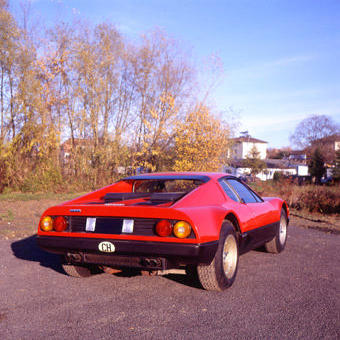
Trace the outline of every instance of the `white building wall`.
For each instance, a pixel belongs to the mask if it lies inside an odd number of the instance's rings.
[[[340,150],[340,141],[336,141],[334,147],[335,145],[335,151]]]
[[[285,175],[297,175],[297,169],[295,168],[288,168],[284,169],[278,168],[269,168],[265,170],[256,175],[256,177],[263,181],[273,179],[274,175],[275,172],[279,172],[284,174]],[[252,169],[248,168],[238,168],[228,167],[223,170],[226,172],[237,177],[250,175]]]
[[[260,160],[261,159],[266,159],[267,149],[267,143],[263,143],[243,142],[236,142],[232,147],[232,158],[237,159],[245,159],[250,153],[254,145],[259,153]]]
[[[309,174],[309,169],[307,165],[298,165],[297,168],[297,175],[300,176],[308,176]]]
[[[239,159],[243,158],[242,153],[243,155],[242,151],[243,149],[242,144],[244,143],[238,143],[240,142],[236,143],[232,146],[232,157],[235,159]]]
[[[266,159],[267,147],[267,143],[258,143],[246,142],[242,142],[242,157],[240,158],[245,159],[250,154],[254,146],[255,146],[259,154],[260,159]]]

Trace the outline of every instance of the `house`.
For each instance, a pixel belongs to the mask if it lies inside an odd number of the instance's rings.
[[[254,147],[256,148],[256,149],[259,153],[259,158],[262,159],[266,159],[267,151],[267,146],[268,142],[257,139],[252,137],[248,135],[248,136],[239,137],[237,138],[233,138],[230,140],[232,143],[231,149],[229,153],[229,158],[234,159],[245,159],[251,152]]]
[[[232,143],[231,149],[229,153],[229,165],[224,167],[223,170],[235,176],[240,177],[250,175],[251,169],[247,166],[245,161],[255,147],[258,153],[258,158],[262,159],[266,164],[266,168],[255,176],[263,181],[273,179],[276,171],[287,176],[308,176],[308,167],[306,163],[307,159],[306,154],[299,152],[294,153],[284,159],[266,159],[267,151],[267,142],[252,137],[249,135],[231,139]]]
[[[325,163],[324,164],[326,171],[325,177],[330,179],[333,175],[333,171],[335,167],[336,159],[336,153],[340,148],[340,134],[336,133],[313,141],[308,149],[310,156],[318,147],[323,157]]]
[[[269,180],[274,178],[275,171],[286,176],[308,176],[308,166],[304,164],[293,164],[288,161],[290,160],[276,159],[267,159],[263,161],[265,161],[267,168],[262,171],[255,176],[264,181]],[[249,176],[252,170],[246,166],[244,160],[232,160],[229,166],[224,167],[224,171],[233,175],[237,177]]]
[[[305,151],[292,151],[288,157],[286,158],[291,162],[296,162],[300,163],[307,164],[307,153],[306,155]]]
[[[310,152],[311,154],[318,147],[321,151],[323,156],[326,163],[330,164],[334,164],[336,157],[336,151],[340,149],[340,135],[338,134],[334,134],[329,136],[315,140],[311,143]]]

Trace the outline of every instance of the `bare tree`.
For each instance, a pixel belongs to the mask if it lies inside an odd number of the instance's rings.
[[[297,147],[304,148],[311,146],[312,142],[334,134],[339,132],[339,126],[333,121],[331,117],[324,115],[312,115],[307,118],[301,121],[297,126],[294,132],[290,137],[291,142],[297,146]]]
[[[161,170],[161,160],[165,151],[174,139],[174,128],[176,123],[187,109],[188,100],[193,82],[193,70],[191,65],[187,61],[178,43],[167,36],[164,32],[157,30],[143,37],[141,45],[136,47],[136,52],[132,60],[133,70],[133,83],[135,103],[135,123],[134,125],[135,137],[134,145],[137,152],[134,162],[137,166],[142,162],[144,166],[147,166],[155,170]]]

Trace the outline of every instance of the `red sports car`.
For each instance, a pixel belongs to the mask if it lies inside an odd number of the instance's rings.
[[[221,173],[182,172],[184,173],[159,173],[130,176],[99,190],[46,210],[42,216],[39,224],[37,240],[40,247],[47,251],[63,255],[62,267],[69,275],[81,277],[88,276],[99,269],[107,271],[114,269],[135,268],[144,272],[165,273],[175,269],[196,269],[200,283],[206,290],[222,290],[233,285],[237,272],[239,255],[257,247],[264,245],[267,251],[273,253],[279,253],[285,248],[289,215],[289,208],[285,201],[278,198],[262,198],[236,177]]]

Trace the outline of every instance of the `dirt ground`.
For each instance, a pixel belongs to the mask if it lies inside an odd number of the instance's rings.
[[[51,206],[59,204],[63,201],[59,200],[47,199],[41,199],[39,200],[30,200],[26,201],[16,200],[0,200],[0,238],[5,239],[23,238],[35,234],[36,232],[40,217],[44,210]],[[292,211],[290,224],[307,228],[323,230],[322,231],[340,234],[340,216],[328,216],[304,214]]]
[[[50,200],[45,200],[17,201],[0,201],[0,238],[10,239],[13,238],[21,238],[29,236],[36,233],[37,228],[41,214],[48,208],[48,207],[62,203],[58,200]]]

